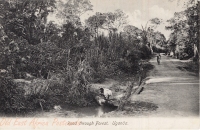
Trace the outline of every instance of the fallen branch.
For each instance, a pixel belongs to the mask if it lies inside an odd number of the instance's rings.
[[[127,88],[125,96],[124,95],[121,99],[117,110],[123,110],[124,107],[128,100],[128,99],[131,95],[133,87],[133,81]],[[136,89],[133,90],[136,91]],[[134,93],[134,92],[133,91],[133,93]]]
[[[138,85],[139,86],[135,89],[132,89],[135,87],[133,85],[135,84],[132,82],[131,81],[130,85],[128,85],[126,92],[126,93],[121,99],[117,110],[122,110],[123,112],[124,107],[128,100],[132,93],[133,94],[138,94],[142,91],[143,87],[141,86],[143,78],[144,78],[144,73],[143,68],[140,68],[139,75],[140,73],[139,77],[138,82],[139,80]]]

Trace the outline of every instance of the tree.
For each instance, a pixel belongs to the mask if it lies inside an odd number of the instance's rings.
[[[99,28],[104,29],[103,25],[104,26],[106,22],[106,14],[104,14],[97,12],[96,15],[94,15],[90,17],[85,21],[87,26],[91,28],[94,33],[95,37],[95,40],[99,35],[98,36],[99,33]]]
[[[61,39],[61,27],[58,25],[53,23],[55,22],[51,21],[46,25],[46,27],[44,39],[44,41],[50,41],[54,42],[58,44],[60,39]]]
[[[142,30],[137,28],[137,27],[130,25],[126,25],[128,26],[125,26],[123,30],[127,33],[136,37],[140,36],[142,34]]]
[[[198,53],[199,48],[198,33],[198,28],[199,24],[198,19],[199,21],[198,16],[197,9],[197,5],[193,5],[195,6],[188,7],[186,11],[185,12],[188,20],[189,30],[189,42],[193,43],[194,56],[194,60],[198,61],[198,59],[199,55],[198,57],[199,51]]]
[[[57,5],[57,14],[56,12],[57,17],[63,19],[65,24],[70,22],[74,25],[76,26],[80,26],[81,24],[80,18],[81,16],[82,15],[88,11],[92,10],[92,6],[89,0],[71,0],[67,1],[67,3],[63,3],[62,1],[59,1]]]
[[[130,25],[126,25],[123,30],[124,30],[123,37],[127,39],[127,43],[129,40],[129,42],[134,43],[135,47],[139,49],[140,37],[142,34],[142,30],[137,28],[137,27]]]
[[[110,35],[114,34],[112,33],[120,32],[127,23],[127,17],[128,17],[124,12],[120,10],[116,10],[113,14],[113,12],[103,13],[98,12],[94,15],[88,18],[85,22],[88,27],[90,27],[95,36],[95,38],[96,40],[99,35],[99,33],[101,30],[102,28],[105,32],[105,29],[109,34]]]
[[[14,35],[18,37],[21,37],[27,40],[29,44],[38,44],[44,38],[45,28],[46,23],[48,14],[53,11],[53,8],[55,8],[55,0],[15,0],[5,1],[1,0],[0,2],[1,10],[0,17],[1,15],[1,23],[3,27],[5,32],[10,38]]]
[[[112,14],[113,13],[108,13],[108,19],[107,24],[108,24],[110,28],[116,28],[118,32],[122,30],[124,26],[128,23],[127,19],[128,17],[122,10],[118,9],[119,10],[114,10],[116,11]]]
[[[152,48],[154,52],[164,52],[166,49],[166,39],[164,35],[160,32],[157,31],[153,33],[152,36]]]
[[[148,46],[150,50],[151,55],[153,52],[152,46],[153,42],[152,44],[153,40],[153,36],[152,36],[154,32],[154,30],[160,23],[161,25],[162,20],[161,20],[157,18],[152,18],[154,19],[150,19],[146,24],[144,28],[142,24],[141,27],[142,25],[142,37],[141,35],[142,39],[142,42],[143,44]],[[152,25],[148,25],[148,23],[150,20],[151,24]]]
[[[189,7],[184,11],[180,12],[176,12],[174,15],[174,17],[167,21],[170,25],[165,28],[168,29],[172,30],[171,40],[172,39],[177,39],[173,42],[176,46],[176,54],[179,55],[179,59],[182,53],[186,53],[188,58],[193,57],[196,59],[198,58],[198,22],[197,9],[196,5],[192,5],[194,6]],[[177,38],[172,38],[175,37]]]
[[[184,5],[186,5],[186,7],[188,7],[192,5],[193,6],[196,2],[197,4],[197,0],[187,0]],[[174,0],[168,0],[171,2],[176,1]],[[180,0],[178,0],[177,3],[178,5],[180,2]]]

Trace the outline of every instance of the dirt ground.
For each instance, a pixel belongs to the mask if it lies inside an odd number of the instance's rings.
[[[120,112],[122,113],[117,115],[120,116],[139,116],[162,117],[189,117],[187,116],[194,117],[199,116],[199,80],[198,76],[193,73],[183,69],[178,69],[187,61],[183,61],[162,55],[161,59],[161,63],[159,66],[157,63],[156,57],[152,58],[150,61],[151,64],[154,65],[154,69],[150,71],[150,72],[146,78],[143,85],[144,89],[143,92],[138,95],[132,95],[130,98],[130,102],[133,103],[138,102],[142,102],[154,104],[154,105],[158,107],[152,111],[145,110],[147,111],[134,112],[134,107],[132,110],[133,112],[128,111]],[[116,114],[116,112],[112,112],[111,115]]]

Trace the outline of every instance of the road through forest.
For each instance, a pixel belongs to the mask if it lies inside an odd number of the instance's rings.
[[[150,72],[147,78],[146,78],[143,92],[139,95],[136,96],[134,95],[131,96],[131,101],[139,101],[150,102],[155,104],[159,107],[158,108],[157,110],[146,114],[158,117],[166,117],[193,116],[191,117],[200,115],[199,114],[199,80],[198,76],[195,76],[195,74],[179,68],[183,66],[183,61],[162,55],[161,59],[161,63],[159,66],[157,63],[156,57],[152,58],[150,61],[151,64],[154,65],[154,69],[150,71]],[[143,114],[139,116],[145,116],[145,114]]]
[[[150,62],[154,67],[148,74],[143,83],[144,90],[138,95],[131,95],[129,99],[132,104],[139,102],[139,103],[143,102],[144,104],[137,105],[134,107],[132,107],[133,112],[127,111],[114,111],[110,113],[105,113],[103,111],[101,107],[83,108],[77,108],[76,111],[89,117],[94,116],[100,116],[104,113],[106,117],[123,117],[127,116],[132,117],[148,117],[186,117],[191,116],[189,117],[194,117],[199,115],[199,78],[193,73],[179,68],[183,68],[184,61],[165,56],[166,55],[161,55],[161,63],[162,64],[158,65],[155,55],[150,61]],[[42,112],[33,115],[35,116],[51,117],[78,117],[78,113],[70,112],[68,109],[63,108],[62,111],[56,112],[58,111]],[[108,79],[103,83],[93,84],[92,86],[97,89],[101,87],[106,87],[114,91],[115,88],[115,85],[121,88],[126,88],[126,86],[122,86],[118,85],[121,81]],[[123,92],[114,93],[115,96],[119,98],[123,96]],[[153,106],[157,106],[157,110],[150,110]],[[142,109],[146,106],[146,111]],[[136,107],[139,108],[137,113]],[[147,104],[154,104],[152,105],[145,105]],[[112,89],[113,85],[114,88]]]

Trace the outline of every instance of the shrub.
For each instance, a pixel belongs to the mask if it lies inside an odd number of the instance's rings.
[[[140,59],[141,58],[142,59],[146,59],[150,58],[151,54],[151,52],[149,48],[145,45],[142,45],[140,49],[141,55]]]
[[[23,109],[24,111],[26,108],[25,99],[23,95],[24,95],[24,90],[21,88],[17,87],[17,86],[13,81],[12,79],[3,77],[0,77],[0,84],[1,82],[0,87],[0,112],[7,113],[5,114],[12,113],[21,113]]]
[[[91,80],[91,74],[92,72],[90,67],[87,61],[83,60],[85,61],[83,61],[79,63],[77,71],[74,72],[73,77],[73,83],[72,81],[68,94],[67,99],[67,103],[69,103],[73,105],[84,106],[86,106],[90,104],[93,99],[93,97],[91,97],[90,85],[89,81]]]

